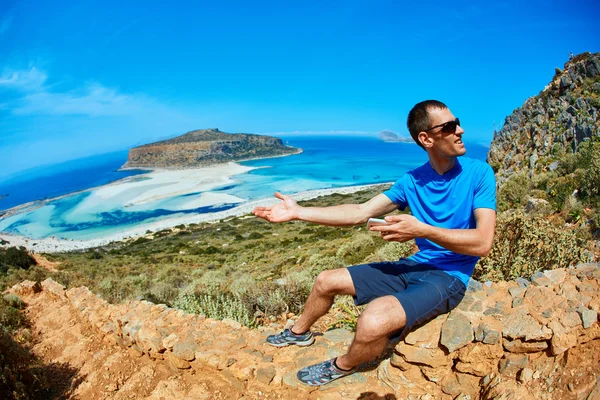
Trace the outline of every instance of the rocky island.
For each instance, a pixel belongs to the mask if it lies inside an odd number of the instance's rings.
[[[258,158],[273,157],[298,153],[302,150],[284,144],[280,138],[254,134],[247,134],[241,133],[233,134],[222,132],[218,129],[209,129],[195,130],[174,138],[144,145],[133,148],[129,151],[128,159],[121,169],[136,168],[192,168],[214,164]]]
[[[378,135],[378,138],[383,141],[386,142],[393,142],[410,143],[414,143],[413,139],[409,137],[410,138],[403,137],[399,135],[394,132],[386,130],[382,130]]]

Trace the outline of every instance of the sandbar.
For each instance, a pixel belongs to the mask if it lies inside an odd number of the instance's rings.
[[[174,227],[179,225],[206,222],[212,222],[232,217],[242,216],[250,213],[254,207],[272,205],[281,201],[274,197],[246,202],[237,207],[218,212],[203,214],[189,215],[165,219],[147,224],[141,224],[127,230],[100,238],[87,240],[69,240],[54,238],[33,239],[4,233],[0,233],[0,240],[8,243],[3,246],[22,246],[33,252],[42,253],[53,253],[83,250],[103,246],[113,242],[117,242],[134,239],[148,234],[148,231],[155,232]],[[374,186],[378,186],[385,183],[323,189],[301,192],[291,195],[297,201],[313,199],[317,197],[336,193],[345,194],[357,192]],[[230,171],[237,171],[229,176],[221,175],[222,178],[229,177],[238,173],[242,173],[231,166]],[[222,174],[225,170],[218,168],[213,169],[214,174]],[[162,195],[167,195],[166,190],[153,193],[155,196]],[[165,171],[154,171],[149,174],[158,174]],[[116,185],[119,181],[106,186]],[[201,169],[210,169],[215,167],[206,167]],[[133,178],[140,178],[140,174]],[[243,168],[252,168],[238,165]],[[118,191],[114,188],[109,190]],[[214,199],[220,201],[222,199]]]

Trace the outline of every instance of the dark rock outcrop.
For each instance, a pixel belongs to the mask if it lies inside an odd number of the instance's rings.
[[[563,71],[557,68],[554,78],[538,95],[527,99],[523,105],[506,118],[504,125],[499,132],[495,132],[488,156],[488,163],[495,169],[500,185],[513,174],[528,170],[530,176],[536,171],[546,171],[556,167],[555,163],[565,151],[576,151],[580,143],[589,138],[600,135],[600,53],[582,53],[569,60],[565,65]]]

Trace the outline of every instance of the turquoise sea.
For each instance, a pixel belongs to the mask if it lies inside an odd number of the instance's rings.
[[[212,205],[208,207],[185,208],[164,206],[167,202],[158,202],[150,208],[132,208],[122,204],[97,204],[91,210],[88,205],[85,215],[74,216],[73,210],[82,206],[92,193],[94,188],[128,176],[143,174],[147,171],[116,171],[127,160],[127,151],[106,154],[35,169],[0,181],[0,198],[0,210],[5,210],[21,204],[39,200],[60,198],[44,202],[42,207],[32,207],[19,214],[8,217],[0,218],[0,232],[26,236],[35,239],[53,236],[68,239],[91,239],[98,238],[139,225],[164,219],[201,213],[205,214],[229,209],[250,201],[272,196],[275,190],[289,194],[310,190],[390,182],[395,181],[407,171],[425,162],[427,154],[415,144],[386,142],[370,137],[287,137],[283,139],[288,145],[304,149],[302,153],[290,156],[241,162],[245,166],[261,167],[233,177],[233,183],[210,189],[211,193],[222,193],[240,198],[237,202]],[[488,148],[480,145],[466,143],[468,157],[485,160]],[[168,199],[169,204],[194,204],[193,198],[207,195],[202,192],[196,192]]]

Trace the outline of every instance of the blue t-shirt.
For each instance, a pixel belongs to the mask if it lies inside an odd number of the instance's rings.
[[[472,229],[477,226],[473,211],[478,208],[487,208],[496,210],[496,183],[492,168],[484,162],[464,157],[456,159],[454,167],[443,175],[439,175],[431,166],[429,162],[409,172],[399,180],[384,194],[403,211],[406,206],[410,207],[412,215],[422,222],[433,226],[450,229]],[[429,240],[418,238],[415,241],[420,251],[409,258],[419,263],[427,264],[443,270],[459,278],[466,286],[479,257],[455,253]]]

